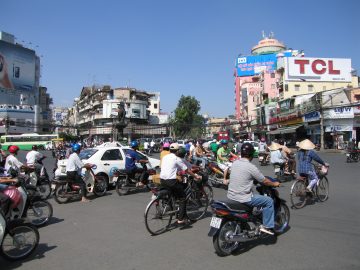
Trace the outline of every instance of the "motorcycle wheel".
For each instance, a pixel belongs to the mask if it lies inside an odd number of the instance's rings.
[[[27,257],[35,250],[38,245],[39,241],[39,233],[36,227],[30,224],[20,224],[10,229],[7,233],[5,233],[1,246],[0,252],[3,257],[8,260],[13,261],[19,260],[23,259]]]
[[[39,200],[41,201],[37,201],[31,202],[30,206],[27,211],[26,216],[29,220],[32,225],[37,226],[37,227],[42,226],[49,222],[53,214],[53,210],[52,206],[49,202],[44,200]]]
[[[102,177],[97,176],[95,180],[93,191],[94,194],[99,197],[105,195],[107,191],[107,187],[108,187],[106,179]]]
[[[173,209],[172,205],[169,200],[167,200],[156,198],[150,202],[146,208],[144,217],[145,221],[146,228],[150,234],[154,235],[158,235],[166,231],[170,224],[175,213]]]
[[[119,196],[127,195],[129,192],[129,188],[127,187],[126,186],[128,182],[128,176],[119,176],[116,183],[116,191]]]
[[[274,230],[276,234],[280,234],[282,233],[288,228],[290,219],[290,211],[287,205],[283,202],[281,202],[279,208],[276,213],[275,218],[275,225]]]
[[[320,202],[323,202],[327,200],[329,196],[329,184],[328,180],[324,175],[318,182],[316,186],[316,191],[315,189],[316,195],[317,197]]]
[[[236,230],[237,224],[236,222],[232,221],[225,221],[221,227],[218,233],[214,236],[213,237],[213,245],[217,255],[222,256],[228,256],[238,248],[240,243],[238,242],[232,242],[228,241],[229,234],[234,234]]]
[[[48,182],[44,182],[40,184],[40,185],[36,187],[37,193],[42,197],[40,198],[45,200],[49,198],[51,193],[51,187],[50,182],[46,181]]]
[[[215,187],[219,187],[221,184],[223,180],[221,180],[223,179],[219,177],[213,172],[208,175],[208,182],[209,182],[211,186]]]
[[[68,195],[69,192],[71,192],[71,190],[69,186],[67,185],[58,185],[55,189],[54,194],[54,198],[57,203],[62,204],[67,203],[70,199],[70,197]]]
[[[300,209],[304,207],[307,201],[307,197],[305,181],[301,180],[296,180],[293,184],[291,188],[291,192],[290,195],[292,206],[297,209]]]

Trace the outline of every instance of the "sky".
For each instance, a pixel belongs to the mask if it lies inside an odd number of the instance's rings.
[[[345,58],[352,58],[352,67],[360,72],[360,15],[360,0],[322,0],[286,1],[194,0],[173,1],[169,0],[101,0],[96,1],[84,0],[0,0],[0,30],[14,35],[17,42],[33,49],[41,56],[41,85],[47,87],[49,92],[57,106],[72,106],[74,98],[80,95],[82,87],[95,85],[110,85],[114,87],[132,87],[150,92],[160,92],[162,112],[174,112],[181,95],[194,96],[200,103],[201,109],[200,113],[215,117],[223,117],[235,114],[234,89],[234,75],[235,60],[239,54],[251,55],[251,48],[261,40],[263,30],[267,35],[271,32],[289,48],[304,50],[306,57]]]

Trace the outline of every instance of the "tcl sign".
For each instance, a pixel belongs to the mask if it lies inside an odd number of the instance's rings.
[[[351,59],[329,58],[302,58],[287,57],[285,60],[285,66],[287,69],[285,73],[285,80],[306,81],[332,81],[347,82],[351,82]]]

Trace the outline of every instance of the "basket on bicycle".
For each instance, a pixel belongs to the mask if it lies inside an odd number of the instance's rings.
[[[320,176],[326,176],[328,173],[328,167],[323,165],[319,165],[318,167],[317,165],[317,174]]]

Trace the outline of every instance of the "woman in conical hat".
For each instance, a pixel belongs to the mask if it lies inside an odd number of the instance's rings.
[[[313,160],[325,166],[330,166],[322,160],[316,153],[316,152],[312,150],[315,148],[315,144],[313,144],[310,140],[306,139],[302,141],[301,141],[298,146],[299,147],[298,158],[298,171],[300,175],[304,177],[308,177],[309,181],[309,184],[307,188],[311,193],[313,187],[314,187],[318,180],[318,176],[317,175],[313,164],[312,163]]]

